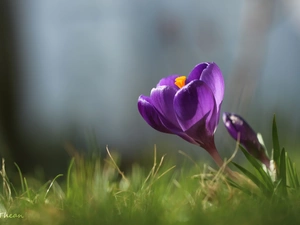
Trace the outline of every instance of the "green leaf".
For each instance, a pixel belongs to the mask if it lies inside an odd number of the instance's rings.
[[[293,167],[295,182],[295,188],[299,188],[300,186],[300,182],[299,181],[297,172],[295,163],[293,163],[292,167],[293,165]]]
[[[286,170],[286,152],[284,148],[283,148],[281,152],[280,159],[279,177],[280,181],[281,179],[280,186],[280,190],[282,191],[282,195],[287,196],[287,187]]]
[[[272,128],[272,134],[273,150],[273,159],[275,162],[276,166],[280,167],[280,147],[277,128],[276,122],[276,118],[274,114]]]
[[[246,169],[239,165],[233,162],[230,162],[234,165],[247,177],[255,184],[259,187],[265,196],[270,197],[272,194],[272,190],[269,190],[268,187],[266,187],[264,183],[260,181],[260,179],[256,177],[256,176]]]
[[[298,176],[297,173],[295,166],[295,164],[293,164],[290,158],[287,154],[287,151],[286,153],[286,162],[287,176],[288,174],[287,179],[291,188],[294,189],[298,189],[300,187],[299,182]]]
[[[286,157],[286,161],[287,171],[287,176],[289,183],[289,184],[291,188],[295,188],[296,185],[295,176],[291,160],[290,159],[287,155]]]
[[[243,187],[234,181],[229,178],[227,178],[227,182],[232,186],[238,189],[248,195],[254,197],[258,197],[256,194],[250,191],[249,187]]]
[[[267,186],[269,190],[273,190],[274,186],[271,178],[269,174],[267,174],[265,170],[263,168],[261,163],[256,160],[256,158],[255,158],[247,152],[244,147],[240,145],[240,148],[247,159],[251,164],[259,173],[262,179]]]

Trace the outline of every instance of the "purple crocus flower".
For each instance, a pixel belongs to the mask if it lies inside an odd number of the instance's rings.
[[[138,99],[138,110],[146,122],[155,129],[161,132],[175,134],[193,144],[203,147],[214,159],[220,167],[223,162],[216,149],[214,141],[214,134],[219,123],[220,109],[224,95],[224,81],[220,68],[214,63],[210,63],[206,62],[196,65],[190,73],[188,77],[177,75],[171,75],[160,80],[156,87],[151,90],[150,96],[141,95]]]
[[[223,113],[223,121],[229,133],[235,140],[239,141],[242,146],[254,157],[259,160],[269,168],[270,166],[270,160],[266,154],[264,148],[260,143],[257,137],[257,135],[254,131],[244,119],[240,116],[232,113],[226,113]]]

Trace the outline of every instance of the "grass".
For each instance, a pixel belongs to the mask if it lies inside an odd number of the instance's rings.
[[[167,156],[158,157],[155,148],[153,159],[153,167],[147,170],[144,166],[133,165],[131,171],[125,174],[119,169],[117,161],[118,157],[114,155],[107,149],[107,158],[92,157],[86,158],[77,154],[72,158],[67,174],[60,174],[42,185],[39,180],[24,177],[18,167],[20,183],[20,187],[15,187],[10,181],[5,169],[5,163],[3,159],[1,172],[2,180],[2,190],[0,198],[0,224],[7,224],[124,224],[215,224],[300,224],[300,217],[298,213],[300,209],[300,191],[288,189],[288,194],[281,198],[262,194],[262,190],[244,175],[239,175],[240,179],[233,182],[241,188],[235,188],[222,173],[222,169],[217,171],[206,165],[201,166],[186,157],[189,165],[183,166],[175,166]],[[255,167],[248,171],[255,174]]]

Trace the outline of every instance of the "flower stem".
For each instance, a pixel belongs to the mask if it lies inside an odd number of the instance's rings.
[[[213,149],[212,147],[208,152],[212,157],[216,163],[219,167],[222,167],[224,162],[223,161],[223,160],[220,156],[216,148],[215,149],[215,145]]]
[[[215,162],[220,168],[225,167],[224,170],[224,172],[232,178],[235,179],[236,177],[235,173],[229,168],[228,169],[227,165],[224,165],[224,162],[216,148],[215,144],[213,143],[214,144],[209,147],[211,148],[206,148],[207,151],[211,156],[214,160]]]

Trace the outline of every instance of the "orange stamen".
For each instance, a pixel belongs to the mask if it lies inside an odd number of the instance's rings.
[[[176,78],[175,81],[175,85],[180,88],[181,88],[185,85],[186,77],[187,76],[180,76]]]

